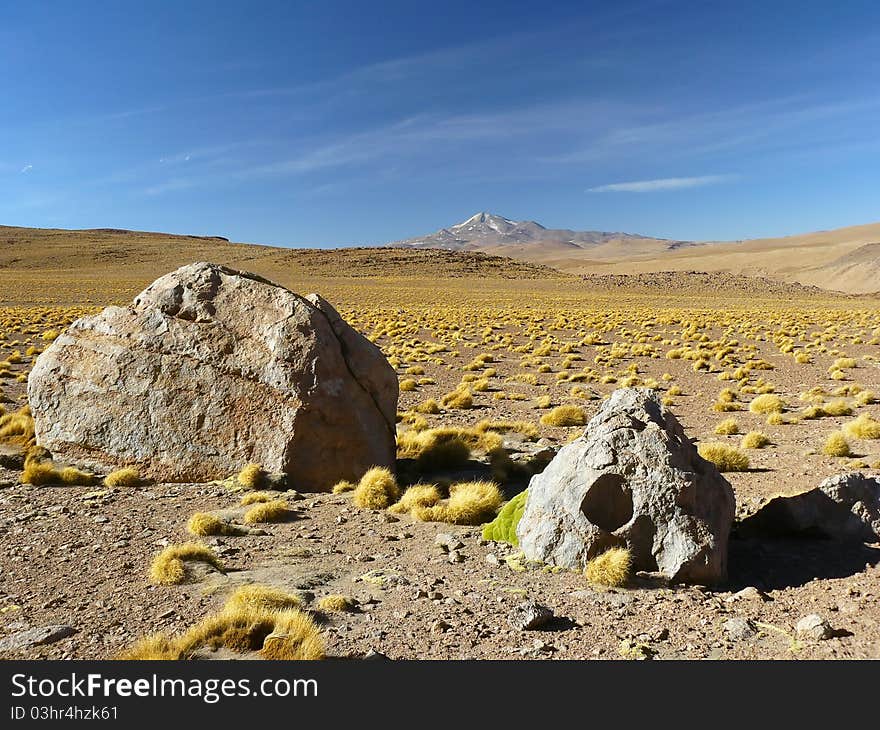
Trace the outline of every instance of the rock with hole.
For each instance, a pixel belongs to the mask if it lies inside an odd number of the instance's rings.
[[[660,572],[672,581],[711,584],[726,578],[728,537],[736,508],[732,488],[712,463],[702,459],[674,415],[662,406],[656,394],[648,389],[628,388],[615,391],[587,426],[584,435],[563,447],[544,471],[531,479],[525,510],[517,528],[519,544],[527,559],[582,570],[588,561],[614,546],[631,549],[634,570]]]
[[[62,460],[99,468],[119,464],[136,465],[144,475],[162,480],[195,481],[226,477],[251,461],[261,464],[266,471],[290,475],[289,484],[306,491],[326,490],[341,479],[356,480],[371,466],[395,466],[395,418],[398,394],[397,376],[377,347],[349,326],[330,304],[315,294],[305,298],[258,276],[205,262],[187,265],[156,280],[126,307],[108,307],[99,314],[77,320],[40,355],[28,380],[28,396],[35,421],[37,441]]]

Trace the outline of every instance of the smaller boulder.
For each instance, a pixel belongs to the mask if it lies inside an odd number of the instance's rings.
[[[73,635],[77,630],[68,625],[49,625],[20,631],[0,639],[0,651],[12,651],[24,649],[34,646],[50,644]]]
[[[807,639],[818,641],[829,639],[834,635],[833,629],[827,621],[817,614],[810,614],[801,618],[797,623],[795,629],[798,638]]]
[[[743,520],[738,531],[740,535],[748,537],[767,536],[775,537],[790,536],[811,536],[829,538],[841,541],[874,542],[880,539],[880,481],[857,472],[833,476],[825,480],[817,487],[800,494],[773,498],[751,516]]]
[[[553,619],[554,615],[552,610],[538,603],[534,600],[530,599],[514,607],[508,615],[508,622],[511,627],[518,630],[533,630],[541,628]]]
[[[724,622],[723,627],[729,639],[733,641],[742,641],[750,639],[757,635],[757,628],[751,620],[740,617],[734,617]]]

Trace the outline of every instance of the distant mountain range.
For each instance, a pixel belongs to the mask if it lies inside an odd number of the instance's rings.
[[[389,247],[481,252],[551,267],[567,273],[594,275],[643,274],[668,271],[729,272],[733,274],[767,278],[853,293],[880,292],[880,223],[870,224],[784,237],[727,242],[671,240],[629,233],[551,229],[531,220],[517,221],[492,213],[480,212],[461,222],[427,235],[389,243]]]
[[[576,231],[568,229],[550,229],[532,220],[516,221],[490,212],[479,212],[462,222],[427,235],[391,243],[391,247],[420,248],[438,248],[457,251],[496,251],[501,247],[531,245],[543,248],[593,249],[598,246],[611,243],[629,241],[641,243],[649,242],[662,243],[664,247],[672,249],[691,244],[687,242],[665,240],[630,233],[595,231]]]

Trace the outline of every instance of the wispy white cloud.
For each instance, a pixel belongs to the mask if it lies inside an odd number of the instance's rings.
[[[20,173],[23,174],[30,172],[33,168],[33,164],[26,164],[21,168]]]
[[[705,175],[703,176],[665,178],[607,184],[591,188],[586,192],[601,193],[627,192],[634,193],[645,193],[670,191],[707,186],[732,181],[736,176],[726,175]]]

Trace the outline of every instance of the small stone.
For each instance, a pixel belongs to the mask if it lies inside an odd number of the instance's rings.
[[[435,538],[435,544],[444,552],[451,552],[463,548],[464,544],[454,535],[447,533],[438,533]]]
[[[763,601],[767,600],[767,596],[753,586],[749,586],[724,599],[726,603],[731,603],[740,600],[746,600]]]
[[[757,630],[754,624],[750,620],[739,617],[734,617],[724,622],[723,627],[729,639],[733,641],[743,641],[752,638],[757,635]]]
[[[497,556],[493,553],[488,553],[485,558],[485,562],[493,566],[499,566],[500,562]]]
[[[381,523],[395,523],[399,522],[399,518],[393,515],[386,512],[382,512],[379,514],[378,521]]]
[[[448,562],[454,564],[463,562],[464,558],[461,553],[456,550],[451,550],[448,555]]]
[[[370,649],[364,654],[363,659],[368,660],[374,661],[389,660],[388,656],[382,653],[372,649]]]
[[[20,631],[0,639],[0,651],[7,651],[21,649],[32,646],[50,644],[73,635],[77,630],[68,625],[49,625]]]
[[[441,634],[446,632],[453,627],[449,623],[442,619],[437,619],[431,626],[431,633],[437,634]]]
[[[538,603],[534,599],[530,599],[517,605],[509,613],[507,619],[510,626],[515,629],[522,630],[532,630],[537,629],[545,625],[554,618],[553,611],[546,607]]]
[[[827,621],[817,614],[810,614],[801,618],[797,623],[795,627],[797,637],[819,641],[831,638],[834,634],[832,627]]]

